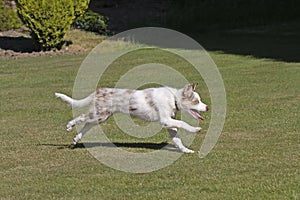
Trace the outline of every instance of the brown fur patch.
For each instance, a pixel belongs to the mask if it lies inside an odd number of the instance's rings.
[[[154,110],[158,111],[157,107],[155,105],[154,100],[153,102],[152,92],[153,91],[149,90],[145,92],[145,99],[147,103],[150,107],[156,109]]]
[[[125,93],[132,94],[134,91],[130,89],[129,89],[125,91],[127,92]]]
[[[155,104],[154,104],[153,100],[151,100],[147,102],[150,107],[154,107]]]
[[[136,106],[137,104],[136,99],[134,98],[130,98],[129,101],[129,111],[132,111],[130,112],[137,110]]]
[[[145,99],[147,100],[151,99],[150,100],[152,99],[152,95],[151,91],[150,92],[149,90],[144,92],[145,94]]]
[[[99,100],[99,97],[105,97],[109,94],[108,90],[104,88],[99,88],[101,89],[96,90],[96,95]]]
[[[88,113],[89,119],[93,119],[94,118],[94,114],[93,113],[89,113],[89,115]]]

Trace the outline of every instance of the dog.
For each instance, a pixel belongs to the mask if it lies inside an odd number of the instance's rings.
[[[76,145],[86,132],[90,130],[94,126],[105,121],[114,113],[122,113],[131,115],[150,122],[159,122],[161,126],[167,129],[174,144],[182,153],[194,153],[194,151],[184,146],[177,132],[178,128],[181,128],[193,133],[200,132],[202,128],[200,127],[194,127],[183,121],[174,119],[177,111],[187,112],[197,119],[204,120],[200,113],[208,111],[208,106],[202,102],[199,94],[194,91],[197,84],[191,83],[181,89],[177,89],[169,87],[150,88],[142,90],[121,89],[113,88],[102,88],[98,89],[93,93],[84,99],[78,100],[73,99],[61,93],[55,93],[56,97],[61,99],[66,102],[71,106],[77,108],[90,105],[90,111],[87,113],[79,116],[68,122],[67,127],[67,131],[71,131],[74,126],[78,123],[86,123],[80,131],[73,139],[73,144]]]

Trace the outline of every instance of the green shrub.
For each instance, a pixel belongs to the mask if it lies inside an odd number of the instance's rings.
[[[77,18],[81,16],[85,13],[88,8],[88,6],[90,2],[90,0],[73,0],[74,4],[74,12],[75,18]]]
[[[90,11],[88,11],[81,16],[75,19],[75,20],[72,26],[78,29],[82,29],[86,31],[88,31],[100,33],[107,33],[107,31],[106,18],[103,16],[97,13]]]
[[[13,10],[6,8],[5,7],[4,2],[1,0],[0,1],[0,31],[3,31],[18,28],[22,25],[21,24],[18,20],[18,16],[17,15]]]
[[[30,28],[32,37],[36,42],[39,48],[42,50],[60,49],[64,43],[63,39],[65,34],[69,30],[75,16],[74,2],[69,0],[16,0],[17,7],[18,13],[20,18],[27,27]]]

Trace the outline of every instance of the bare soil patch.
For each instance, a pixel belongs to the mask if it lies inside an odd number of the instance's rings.
[[[25,29],[21,29],[17,30],[12,30],[8,31],[0,32],[0,59],[19,58],[29,57],[50,56],[55,55],[70,54],[70,55],[87,53],[103,40],[106,37],[97,34],[78,30],[71,30],[67,33],[65,37],[66,43],[61,50],[51,51],[39,51],[36,47],[33,40],[30,36],[28,31]]]

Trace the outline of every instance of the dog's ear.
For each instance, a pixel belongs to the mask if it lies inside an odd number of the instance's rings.
[[[194,92],[197,85],[198,84],[192,83],[188,84],[184,87],[183,93],[183,96],[187,98],[191,98],[193,96],[193,92]]]
[[[196,87],[198,84],[199,83],[191,83],[192,87],[193,87],[193,91],[195,91]]]

